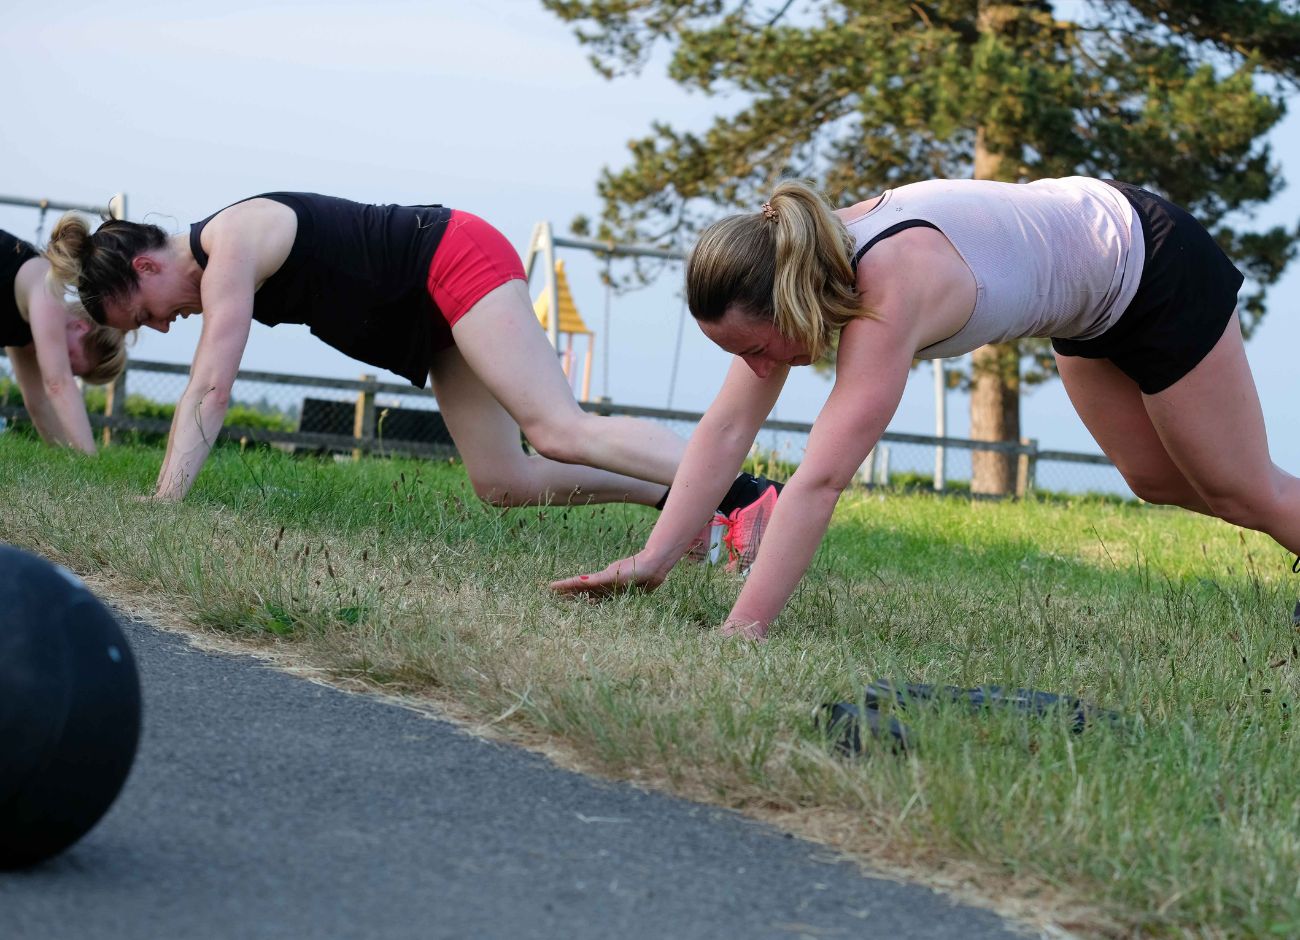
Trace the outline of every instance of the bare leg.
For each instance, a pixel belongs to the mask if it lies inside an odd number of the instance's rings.
[[[1300,553],[1300,480],[1277,467],[1271,460],[1261,408],[1245,354],[1236,314],[1212,351],[1192,371],[1168,389],[1144,398],[1147,412],[1170,457],[1214,514],[1234,524],[1268,533],[1291,552]]]
[[[1080,417],[1105,454],[1112,460],[1136,495],[1150,503],[1176,505],[1210,515],[1211,510],[1168,453],[1147,412],[1142,393],[1136,383],[1108,360],[1057,355],[1058,369],[1068,395]]]
[[[552,349],[534,314],[524,281],[513,280],[488,293],[453,326],[453,336],[464,361],[490,393],[514,419],[540,453],[563,464],[580,464],[666,485],[671,483],[685,449],[685,441],[664,427],[638,419],[592,415],[582,410],[575,400]]]
[[[587,467],[561,463],[522,451],[519,427],[466,363],[458,350],[452,347],[435,355],[432,374],[434,390],[445,420],[463,460],[478,497],[499,506],[516,506],[543,503],[576,503],[629,501],[653,506],[664,494],[665,486]]]

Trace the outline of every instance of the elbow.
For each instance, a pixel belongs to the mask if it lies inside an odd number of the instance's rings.
[[[218,380],[192,381],[192,392],[200,407],[227,409],[230,405],[233,382]]]
[[[204,401],[212,406],[221,408],[223,412],[228,409],[231,401],[231,388],[228,386],[209,386],[203,397]]]
[[[846,475],[816,470],[806,474],[807,467],[800,467],[791,478],[788,487],[795,487],[804,491],[815,500],[833,505],[837,502],[839,497],[853,482],[853,474]]]
[[[52,400],[62,397],[70,389],[76,389],[75,381],[70,375],[65,377],[59,376],[43,378],[42,384],[47,397]]]
[[[711,434],[712,439],[722,444],[727,450],[738,449],[747,453],[756,440],[756,432],[751,432],[747,429],[734,424],[726,424],[716,429],[716,432]]]
[[[707,413],[696,430],[702,432],[709,439],[728,448],[737,447],[747,450],[754,441],[758,429],[741,420],[737,415],[729,413],[719,414],[711,414]]]

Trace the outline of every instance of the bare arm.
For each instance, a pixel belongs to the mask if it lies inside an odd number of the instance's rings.
[[[63,445],[69,443],[63,436],[58,417],[45,393],[33,344],[21,347],[5,347],[23,399],[24,406],[42,440],[51,445]]]
[[[82,392],[73,374],[68,352],[68,310],[62,298],[53,295],[44,275],[47,264],[42,265],[36,276],[29,276],[26,265],[21,275],[25,282],[29,320],[34,340],[33,345],[42,390],[50,410],[51,432],[47,440],[72,446],[92,456],[96,451]]]
[[[256,289],[282,266],[296,239],[297,225],[294,210],[266,199],[252,199],[221,211],[205,228],[201,237],[209,259],[199,282],[203,326],[188,384],[177,405],[154,497],[162,499],[181,499],[188,492],[214,444],[229,406],[230,394],[249,335]]]
[[[187,494],[215,442],[229,406],[230,394],[250,332],[257,273],[256,252],[240,244],[235,230],[215,242],[201,283],[203,326],[186,389],[177,404],[166,453],[158,478],[155,499],[180,500]]]
[[[665,508],[641,552],[611,564],[602,572],[574,577],[552,583],[552,588],[561,593],[602,593],[630,584],[652,589],[658,586],[685,552],[690,543],[709,518],[735,478],[761,426],[773,407],[788,374],[788,368],[775,369],[765,378],[758,378],[740,358],[733,360],[721,390],[689,440],[683,459],[677,470]]]
[[[803,460],[781,493],[747,580],[724,625],[723,634],[739,633],[761,639],[779,614],[803,576],[825,534],[838,499],[890,421],[901,399],[915,348],[907,329],[865,319],[851,322],[841,333],[835,387],[813,426]]]
[[[941,233],[918,227],[884,240],[867,255],[859,268],[859,285],[865,309],[873,311],[871,318],[856,319],[841,331],[834,389],[813,426],[803,461],[781,493],[748,579],[722,630],[760,639],[784,607],[808,567],[826,531],[838,498],[891,420],[901,398],[916,350],[957,332],[973,312],[977,294],[973,274]]]

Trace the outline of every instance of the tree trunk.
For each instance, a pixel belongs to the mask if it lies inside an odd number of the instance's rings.
[[[996,441],[1020,441],[1020,360],[1018,343],[1012,342],[981,347],[972,353],[971,436],[974,440]],[[1003,496],[1015,493],[1017,463],[1014,455],[998,452],[972,450],[972,493]],[[976,136],[974,174],[975,179],[1004,180],[1002,156],[987,149],[984,128],[978,128]],[[978,21],[979,31],[997,30],[1014,17],[1014,5],[981,0]]]
[[[971,435],[974,440],[996,441],[1018,441],[1020,437],[1020,406],[1019,347],[1015,342],[979,347],[972,355]],[[1004,496],[1015,492],[1017,462],[1014,454],[978,450],[972,452],[972,493]]]

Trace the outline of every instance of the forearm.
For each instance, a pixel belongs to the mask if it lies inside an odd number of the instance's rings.
[[[48,400],[43,393],[33,395],[23,390],[23,404],[33,425],[44,443],[54,446],[64,445],[68,443],[64,436],[57,416]]]
[[[45,389],[47,398],[59,430],[60,443],[65,443],[89,455],[95,455],[96,449],[82,394],[74,381],[54,386],[47,385]]]
[[[25,347],[6,347],[6,351],[28,415],[41,438],[47,444],[58,446],[69,443],[57,414],[48,396],[34,350],[30,345]]]
[[[681,558],[700,529],[709,519],[737,475],[753,441],[753,434],[744,429],[719,421],[709,421],[706,416],[692,436],[673,482],[664,511],[650,535],[641,556],[666,572]]]
[[[171,462],[176,433],[182,411],[180,401],[173,411],[173,416],[167,436],[163,460],[156,481],[156,488],[161,486],[161,482],[165,477]]]
[[[755,562],[728,619],[735,624],[754,625],[763,633],[781,612],[808,568],[826,532],[841,490],[833,486],[801,484],[797,472],[781,493]]]
[[[187,494],[216,440],[229,405],[229,392],[220,390],[209,383],[199,383],[192,380],[178,404],[169,439],[167,452],[159,475],[155,497],[161,499],[180,500]]]

